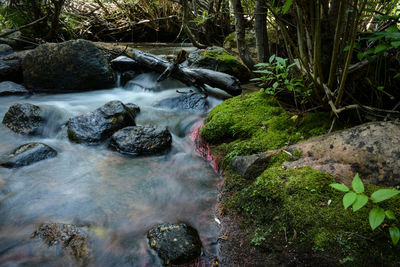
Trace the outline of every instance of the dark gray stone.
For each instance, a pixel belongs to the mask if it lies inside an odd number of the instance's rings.
[[[166,127],[138,126],[131,127],[127,127],[120,130],[113,134],[110,140],[110,146],[120,152],[133,155],[146,154],[158,154],[170,148],[172,141],[172,137],[169,131]]]
[[[231,167],[245,178],[252,179],[257,177],[268,167],[270,160],[271,156],[278,154],[274,151],[272,152],[260,153],[252,155],[246,156],[237,156],[232,159],[230,163]]]
[[[205,112],[207,111],[209,107],[208,102],[205,96],[201,94],[197,93],[190,93],[186,94],[183,94],[176,97],[166,99],[162,100],[156,104],[155,103],[155,107],[159,107],[171,109],[175,110],[179,110],[191,112]]]
[[[196,230],[190,226],[183,223],[174,224],[166,223],[157,226],[149,230],[147,234],[150,246],[158,255],[163,261],[165,265],[178,264],[186,263],[195,259],[200,256],[202,244]]]
[[[6,44],[0,44],[0,57],[8,55],[13,53],[14,52],[11,46],[10,46]]]
[[[22,61],[25,57],[31,50],[25,50],[27,51],[22,51],[13,53],[2,57],[0,59],[0,81],[13,81],[18,83],[22,83],[23,79],[22,65]]]
[[[0,161],[0,165],[7,168],[15,168],[30,165],[36,162],[57,156],[57,151],[47,145],[42,143],[29,143],[20,146],[7,155],[4,156]]]
[[[41,111],[40,107],[32,104],[26,103],[17,103],[12,105],[6,113],[3,119],[2,123],[8,127],[8,128],[17,133],[23,134],[27,134],[31,135],[38,134],[40,126],[41,128],[45,120],[41,115]]]
[[[22,85],[15,83],[11,81],[3,81],[5,82],[0,82],[0,96],[17,95],[23,95],[31,93]]]
[[[120,80],[121,86],[124,86],[138,74],[134,71],[126,71],[122,73],[121,72]]]
[[[133,59],[126,56],[119,56],[111,61],[111,65],[114,70],[121,72],[133,70],[136,70],[138,67],[138,63]]]
[[[133,104],[124,105],[121,101],[111,101],[92,112],[69,119],[67,125],[68,129],[67,132],[70,140],[79,143],[96,144],[105,140],[111,136],[116,131],[127,126],[131,126],[135,125],[135,120],[136,114],[140,111],[139,107]]]
[[[49,43],[41,45],[32,51],[24,58],[22,62],[24,82],[26,87],[35,91],[42,91],[56,93],[60,92],[77,91],[104,89],[115,86],[115,77],[114,72],[111,68],[106,55],[96,45],[89,41],[83,40],[74,40],[61,43]]]

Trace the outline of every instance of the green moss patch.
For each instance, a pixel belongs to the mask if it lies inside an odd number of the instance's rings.
[[[227,63],[237,63],[238,61],[237,59],[226,51],[224,50],[207,50],[201,54],[201,56],[206,57],[213,58],[217,60],[226,62]]]
[[[261,152],[279,148],[288,145],[293,144],[317,135],[323,134],[327,132],[331,123],[328,114],[324,113],[312,113],[292,121],[293,114],[286,113],[282,108],[278,106],[274,99],[266,95],[263,91],[259,92],[247,95],[237,97],[227,100],[213,109],[208,116],[200,133],[205,140],[210,143],[219,145],[219,149],[225,152],[224,168],[233,157],[240,155],[249,155],[257,152]]]
[[[240,215],[243,229],[250,237],[252,245],[262,247],[267,251],[266,264],[271,257],[270,266],[274,265],[274,259],[283,258],[282,254],[293,255],[299,265],[324,266],[391,266],[400,265],[400,246],[394,247],[391,242],[388,231],[389,224],[372,231],[368,222],[368,213],[373,204],[370,203],[360,211],[344,210],[342,202],[343,194],[333,189],[328,185],[335,182],[331,175],[308,167],[288,170],[282,169],[282,163],[290,160],[289,154],[281,153],[271,158],[269,167],[255,180],[245,179],[231,169],[228,163],[236,155],[246,155],[283,147],[327,132],[330,125],[328,114],[322,113],[309,114],[296,119],[277,105],[273,99],[265,95],[263,90],[253,94],[232,98],[214,108],[208,116],[200,133],[202,137],[212,145],[212,150],[223,156],[224,178],[224,188],[222,205],[224,212]],[[382,204],[382,208],[392,210],[400,219],[400,195]],[[366,194],[369,195],[379,187],[366,184]]]

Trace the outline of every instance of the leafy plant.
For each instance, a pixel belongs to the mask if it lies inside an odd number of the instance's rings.
[[[373,203],[373,206],[369,213],[369,223],[372,230],[376,229],[384,222],[385,218],[392,221],[398,221],[394,213],[390,210],[385,210],[379,206],[378,202],[379,203],[389,199],[399,194],[400,192],[399,190],[393,188],[389,189],[380,189],[372,193],[369,198],[364,192],[364,185],[357,172],[352,182],[352,186],[351,190],[347,185],[336,183],[329,185],[339,191],[346,193],[343,197],[343,204],[345,209],[348,209],[351,205],[354,213],[362,208],[370,201]],[[398,227],[393,223],[389,228],[389,234],[394,245],[397,245],[400,239],[400,231]]]
[[[263,75],[257,78],[250,80],[260,82],[260,85],[264,90],[266,94],[275,96],[281,92],[285,91],[290,92],[293,96],[297,106],[298,100],[302,104],[308,103],[308,98],[311,94],[311,90],[304,85],[301,79],[299,79],[290,74],[290,70],[297,64],[295,63],[288,65],[287,63],[287,59],[282,58],[275,55],[273,55],[269,58],[269,62],[256,64],[255,67],[258,69],[253,72],[258,73]]]

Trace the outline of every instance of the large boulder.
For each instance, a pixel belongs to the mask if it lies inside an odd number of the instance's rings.
[[[2,121],[3,124],[16,133],[33,135],[39,133],[39,129],[43,126],[45,120],[42,116],[40,107],[32,104],[26,103],[16,103],[11,106],[6,113]]]
[[[31,93],[22,85],[15,83],[11,81],[3,81],[5,82],[0,82],[0,96],[17,95],[23,95]]]
[[[248,81],[251,76],[251,71],[242,63],[236,58],[230,54],[224,49],[219,47],[211,47],[204,50],[198,50],[190,54],[188,58],[189,63],[191,67],[208,69],[225,73],[236,77],[242,82]]]
[[[207,111],[209,107],[208,102],[206,98],[203,94],[195,93],[186,93],[188,94],[183,94],[176,97],[175,97],[164,99],[160,101],[154,105],[155,107],[168,108],[168,109],[184,111],[191,112],[205,112]]]
[[[113,134],[110,140],[110,146],[118,151],[122,153],[134,155],[145,154],[158,154],[163,152],[171,147],[172,137],[169,131],[166,127],[140,126],[134,126],[132,127],[127,127],[120,130]]]
[[[35,91],[59,92],[104,89],[115,86],[115,75],[109,64],[108,59],[104,52],[91,42],[84,40],[73,40],[58,44],[50,43],[41,45],[32,51],[23,59],[22,63],[24,82],[26,87]]]
[[[90,257],[90,251],[88,239],[88,236],[85,230],[75,225],[70,224],[56,223],[41,224],[38,229],[33,233],[32,237],[45,241],[43,242],[50,247],[57,246],[65,251],[65,253],[73,256],[80,262],[84,265],[88,264]]]
[[[8,168],[15,168],[29,165],[39,161],[54,157],[57,155],[56,150],[45,144],[41,143],[29,143],[20,146],[15,149],[10,153],[4,156],[0,161],[0,166]]]
[[[79,143],[95,144],[105,140],[111,136],[115,131],[128,126],[134,126],[136,114],[140,111],[139,107],[131,103],[126,105],[119,101],[110,101],[103,106],[91,112],[69,119],[67,126],[68,127],[67,132],[70,140]]]
[[[152,249],[155,250],[158,255],[163,261],[165,265],[178,264],[186,263],[195,259],[200,255],[202,246],[197,231],[193,228],[183,223],[173,224],[168,223],[164,224],[158,225],[148,231],[147,236],[149,240],[149,244]]]
[[[344,130],[320,136],[286,148],[287,153],[297,154],[301,156],[283,164],[284,168],[297,168],[305,166],[331,173],[337,181],[350,184],[355,174],[359,173],[362,179],[366,183],[387,186],[395,186],[400,185],[400,122],[372,122]],[[236,157],[231,160],[231,166],[240,173],[249,178],[257,177],[269,165],[269,158],[279,152],[278,150],[253,155]]]

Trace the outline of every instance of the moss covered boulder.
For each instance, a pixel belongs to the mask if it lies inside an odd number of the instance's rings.
[[[198,50],[190,54],[189,59],[189,63],[193,67],[200,68],[204,68],[225,73],[229,74],[236,77],[242,82],[248,81],[251,76],[251,71],[242,63],[235,57],[228,53],[225,49],[218,47],[211,47],[204,50]]]
[[[42,114],[40,107],[32,104],[26,103],[17,103],[10,106],[10,107],[4,116],[2,123],[6,126],[11,130],[17,133],[22,134],[34,135],[39,133],[45,121],[45,119]]]
[[[302,154],[293,151],[292,155],[279,151],[269,156],[267,168],[253,179],[246,179],[232,168],[230,164],[232,158],[277,149],[284,149],[312,137],[326,133],[330,125],[329,114],[317,113],[296,117],[286,112],[262,91],[253,94],[232,98],[215,107],[208,116],[199,134],[208,142],[213,155],[217,155],[220,165],[224,167],[224,181],[219,212],[220,219],[223,223],[229,217],[233,217],[241,232],[244,242],[258,248],[257,262],[264,266],[394,266],[400,265],[400,246],[393,245],[388,232],[388,227],[398,222],[385,219],[385,223],[373,231],[369,224],[369,211],[377,205],[370,202],[356,213],[349,209],[345,210],[342,203],[343,194],[329,186],[336,181],[332,175],[306,166],[293,169],[282,168],[283,163],[295,160]],[[247,252],[248,245],[229,244],[220,246],[220,254],[227,255],[237,254],[244,255],[243,246]],[[385,210],[392,210],[396,217],[400,217],[399,195],[378,205]],[[245,259],[230,257],[222,257],[221,264],[229,266],[246,264]],[[367,184],[364,193],[369,196],[375,191],[384,187]],[[226,231],[220,235],[227,236],[221,243],[231,242],[230,235],[236,234],[223,226]]]
[[[114,73],[109,63],[108,58],[96,45],[89,41],[83,40],[73,40],[58,44],[50,43],[41,45],[26,55],[22,62],[23,75],[25,86],[29,89],[36,91],[43,91],[55,93],[59,92],[78,91],[101,89],[106,89],[114,86],[116,81]]]

